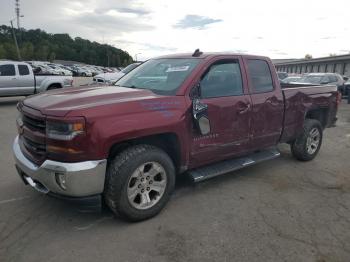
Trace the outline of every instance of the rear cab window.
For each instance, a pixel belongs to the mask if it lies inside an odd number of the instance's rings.
[[[14,76],[16,75],[15,66],[12,64],[3,64],[5,65],[0,65],[0,77],[3,76]]]
[[[252,93],[261,93],[270,92],[274,90],[273,82],[269,65],[266,61],[257,59],[248,59],[247,62],[248,75],[250,80],[251,90]]]
[[[29,69],[27,65],[18,65],[19,76],[20,75],[29,75],[30,73]]]

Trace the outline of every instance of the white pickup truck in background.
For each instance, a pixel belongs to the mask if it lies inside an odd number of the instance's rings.
[[[32,68],[29,64],[23,62],[9,61],[0,61],[0,97],[9,96],[25,96],[34,94],[42,92],[48,90],[72,86],[73,80],[72,76],[50,75],[34,75]]]

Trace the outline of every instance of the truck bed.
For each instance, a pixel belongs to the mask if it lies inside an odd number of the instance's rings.
[[[316,119],[318,114],[322,116],[322,124],[325,128],[333,125],[336,119],[337,101],[338,95],[337,86],[331,86],[308,85],[302,84],[283,84],[281,85],[283,96],[285,101],[284,109],[285,113],[284,122],[284,127],[281,139],[281,142],[287,142],[295,138],[303,129],[303,121],[307,112],[311,112]],[[314,110],[314,112],[312,108],[318,108]]]

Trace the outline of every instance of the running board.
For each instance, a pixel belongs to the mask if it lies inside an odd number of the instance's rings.
[[[190,175],[194,182],[198,182],[233,171],[249,166],[268,160],[276,158],[280,156],[280,152],[276,148],[272,148],[254,153],[244,157],[227,160],[221,162],[206,166],[196,169],[188,171],[189,175]]]

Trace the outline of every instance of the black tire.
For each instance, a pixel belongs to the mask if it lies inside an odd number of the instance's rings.
[[[309,161],[315,158],[315,157],[318,153],[322,144],[323,133],[323,129],[321,124],[318,120],[310,119],[306,119],[304,123],[303,133],[291,144],[291,151],[293,156],[297,159],[301,161]],[[308,150],[307,140],[310,135],[310,132],[315,128],[318,130],[319,134],[319,141],[317,147],[315,151],[311,153]]]
[[[167,203],[175,186],[175,167],[170,157],[162,150],[156,147],[149,145],[137,145],[128,148],[111,160],[107,169],[104,196],[106,203],[113,212],[126,220],[135,222],[150,218],[158,214],[164,207]],[[148,162],[156,162],[164,168],[166,177],[166,184],[164,192],[156,204],[146,209],[140,209],[133,207],[129,201],[127,192],[131,176],[137,168]]]
[[[52,84],[54,85],[50,85],[47,89],[48,90],[52,90],[61,88],[61,86],[56,84]]]

